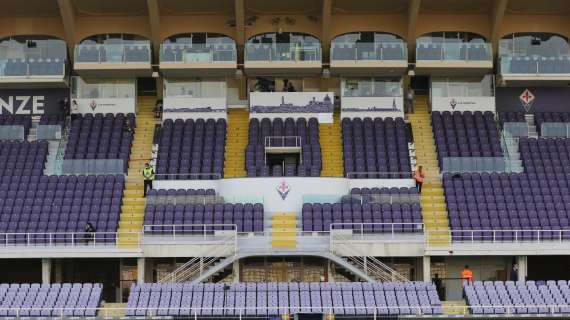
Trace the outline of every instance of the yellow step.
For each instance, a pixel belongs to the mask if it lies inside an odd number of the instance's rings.
[[[295,240],[284,240],[280,239],[278,240],[272,240],[272,248],[281,249],[293,249],[297,247],[297,241]]]

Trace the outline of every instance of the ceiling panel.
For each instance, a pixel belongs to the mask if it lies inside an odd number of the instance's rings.
[[[1,5],[0,16],[8,17],[23,16],[59,16],[59,8],[56,0],[0,0]]]
[[[146,1],[136,0],[73,0],[76,13],[80,16],[100,16],[119,15],[134,16],[147,15],[148,13]]]
[[[422,0],[421,4],[420,13],[433,14],[453,14],[457,13],[466,14],[483,14],[492,12],[492,0]]]
[[[380,0],[333,0],[333,14],[398,14],[407,12],[408,1]]]
[[[200,14],[233,14],[234,10],[234,0],[159,0],[159,3],[161,14],[168,15],[177,15]]]

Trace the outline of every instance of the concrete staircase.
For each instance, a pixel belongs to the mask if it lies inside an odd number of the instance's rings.
[[[528,126],[528,137],[534,138],[538,138],[537,127],[536,128],[535,118],[534,114],[525,114],[525,120]]]
[[[449,232],[450,231],[447,211],[437,155],[433,131],[427,105],[427,96],[417,96],[414,103],[414,114],[406,114],[411,123],[413,133],[417,164],[423,166],[425,177],[420,200],[428,245],[438,247],[445,246],[449,246],[450,242]]]
[[[98,312],[97,317],[103,319],[113,319],[124,318],[126,313],[127,303],[110,303],[104,302]]]
[[[442,301],[443,314],[446,315],[466,315],[467,313],[466,303],[465,300],[461,300],[457,301]]]
[[[344,172],[343,163],[343,157],[340,114],[336,111],[333,116],[333,124],[327,124],[321,123],[319,126],[320,143],[322,152],[322,171],[320,175],[330,177],[342,177]]]
[[[297,233],[297,213],[274,213],[271,218],[272,248],[279,249],[292,249],[297,247],[297,241],[296,237]]]
[[[228,109],[228,119],[227,134],[225,150],[224,174],[225,178],[231,178],[246,177],[245,162],[245,151],[248,141],[249,115],[246,109],[237,109]]]
[[[134,135],[124,193],[118,232],[119,232],[117,243],[119,247],[134,247],[138,245],[139,241],[138,233],[142,230],[144,217],[145,205],[142,171],[144,164],[150,161],[152,151],[153,139],[156,121],[153,110],[156,99],[156,97],[148,97],[138,97],[138,109],[136,117],[136,126]]]

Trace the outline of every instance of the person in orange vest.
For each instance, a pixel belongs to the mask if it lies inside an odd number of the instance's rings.
[[[422,186],[425,176],[422,166],[418,166],[415,172],[414,177],[416,182],[416,186],[418,190],[419,193],[421,193]]]
[[[461,273],[462,282],[463,286],[464,286],[469,283],[472,283],[473,281],[473,272],[470,270],[468,265],[466,265],[464,269]]]

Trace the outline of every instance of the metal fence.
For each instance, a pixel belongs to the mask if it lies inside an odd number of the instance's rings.
[[[120,236],[124,236],[136,239],[140,238],[140,233],[136,232],[42,232],[33,232],[29,233],[0,233],[0,246],[23,246],[27,247],[42,246],[115,246]]]
[[[505,242],[518,243],[541,243],[545,242],[549,243],[558,242],[566,242],[570,241],[570,229],[543,230],[534,230],[530,229],[526,230],[494,230],[490,229],[474,230],[456,230],[427,232],[426,237],[427,244],[432,237],[436,240],[440,239],[442,235],[447,236],[450,241],[466,243],[501,243]]]

